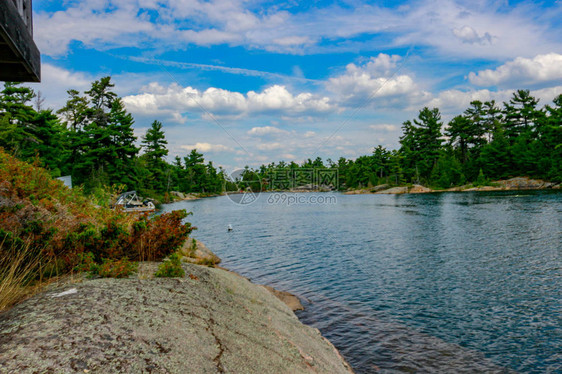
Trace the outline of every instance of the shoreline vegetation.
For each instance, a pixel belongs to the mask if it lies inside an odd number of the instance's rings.
[[[422,185],[437,191],[471,185],[481,187],[496,181],[522,176],[562,183],[562,94],[558,94],[552,101],[541,106],[528,90],[515,90],[508,102],[472,101],[466,110],[445,123],[438,108],[421,108],[416,118],[402,122],[398,148],[392,149],[373,145],[372,153],[352,159],[341,157],[335,160],[318,157],[300,162],[282,160],[234,171],[235,177],[227,175],[225,170],[204,159],[204,155],[194,149],[183,155],[170,155],[163,124],[156,119],[139,139],[134,132],[134,118],[127,112],[122,100],[114,91],[114,85],[109,76],[92,82],[91,89],[82,93],[72,89],[68,90],[68,99],[64,107],[57,110],[33,108],[31,104],[36,95],[33,90],[15,83],[6,83],[0,94],[0,148],[22,160],[44,166],[52,177],[71,176],[72,184],[81,187],[85,194],[103,198],[107,185],[117,192],[136,190],[141,196],[165,203],[174,201],[171,190],[188,197],[214,195],[243,190],[286,190],[289,185],[297,187],[308,184],[326,185],[337,191],[359,190],[386,184],[392,187]],[[316,178],[320,171],[324,177],[336,175],[335,179]]]
[[[419,184],[415,184],[395,186],[384,184],[368,187],[356,189],[350,189],[342,191],[334,191],[327,188],[298,188],[294,189],[263,191],[261,192],[280,193],[317,193],[340,192],[346,195],[373,194],[411,194],[430,193],[453,192],[468,192],[513,191],[550,190],[562,190],[562,183],[553,182],[525,177],[515,177],[509,179],[486,182],[484,185],[470,184],[448,188],[430,188]],[[172,198],[170,202],[187,201],[196,200],[211,197],[225,196],[227,193],[214,194],[199,194],[195,193],[187,194],[183,194],[172,190],[170,194]],[[227,194],[245,193],[243,192],[229,192]]]

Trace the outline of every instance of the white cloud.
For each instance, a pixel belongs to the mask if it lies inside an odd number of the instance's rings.
[[[490,91],[486,89],[480,90],[463,91],[455,89],[441,91],[436,97],[435,97],[429,101],[426,105],[431,108],[435,107],[439,108],[442,113],[446,113],[461,114],[465,109],[469,107],[470,102],[477,100],[482,102],[494,100],[501,106],[502,101],[507,100],[511,94],[511,91],[504,91],[498,92]]]
[[[232,152],[233,150],[232,148],[221,144],[213,144],[205,142],[197,142],[196,144],[192,145],[181,145],[180,148],[190,151],[194,149],[196,149],[200,152]]]
[[[339,100],[349,106],[364,106],[370,104],[378,107],[399,105],[404,107],[409,103],[419,102],[426,94],[414,81],[410,75],[404,74],[394,75],[398,69],[397,63],[401,59],[397,56],[391,56],[381,53],[377,57],[373,57],[366,63],[362,65],[351,63],[347,65],[345,73],[331,78],[326,83],[327,89],[335,94]]]
[[[307,112],[327,112],[334,109],[328,97],[318,97],[310,93],[300,93],[295,96],[290,93],[285,86],[275,85],[265,89],[260,94],[253,91],[248,92],[247,97],[249,110],[253,112],[276,111],[280,111],[291,114],[295,114]]]
[[[435,97],[426,103],[425,105],[429,107],[436,107],[440,109],[442,113],[458,115],[470,106],[470,102],[477,100],[482,102],[495,100],[498,107],[503,107],[503,102],[508,102],[513,95],[514,91],[510,89],[495,91],[491,91],[487,89],[464,91],[454,89],[442,91]],[[538,106],[551,103],[555,96],[562,94],[562,85],[535,90],[531,90],[531,95],[541,100]]]
[[[272,40],[274,43],[279,45],[282,46],[292,46],[299,45],[312,44],[312,40],[308,37],[304,36],[289,36],[280,38]]]
[[[284,86],[275,85],[267,88],[261,92],[250,91],[245,95],[240,93],[212,87],[202,92],[192,87],[182,87],[174,83],[166,87],[154,82],[143,88],[143,93],[127,96],[123,99],[127,107],[131,112],[146,115],[163,115],[177,122],[183,123],[186,119],[183,113],[190,112],[204,113],[208,116],[210,112],[215,116],[242,116],[259,113],[274,112],[290,115],[311,114],[327,112],[335,108],[327,97],[318,97],[310,93],[291,94]]]
[[[440,55],[474,58],[504,59],[520,56],[522,51],[529,56],[562,49],[561,40],[556,36],[559,32],[552,30],[557,28],[555,12],[551,15],[541,7],[529,2],[524,2],[514,5],[503,2],[477,1],[466,3],[450,0],[420,1],[408,11],[400,23],[406,29],[395,40],[396,44],[405,46],[412,45],[421,45],[433,47]]]
[[[522,88],[528,85],[533,85],[538,83],[562,81],[562,54],[553,53],[538,55],[531,59],[520,57],[506,63],[493,70],[489,69],[483,70],[477,73],[471,72],[469,75],[469,81],[473,84],[480,86],[507,86],[513,88]]]
[[[66,54],[71,40],[77,40],[89,46],[110,45],[119,45],[138,46],[141,41],[147,37],[140,38],[135,36],[141,34],[147,35],[158,33],[158,28],[142,15],[138,15],[138,7],[130,1],[124,1],[119,4],[114,4],[113,10],[107,10],[105,2],[93,1],[85,1],[58,12],[50,13],[41,12],[34,15],[34,37],[42,53],[53,56]]]
[[[393,132],[399,130],[399,128],[397,125],[389,124],[377,124],[375,125],[371,125],[368,127],[374,130],[388,132]]]
[[[289,162],[291,161],[295,161],[297,160],[297,156],[293,154],[289,153],[284,153],[279,156],[281,156],[281,160],[284,160]]]
[[[67,90],[74,89],[80,91],[89,90],[93,79],[89,74],[81,72],[73,72],[53,65],[48,63],[42,63],[41,70],[42,79],[41,83],[34,84],[34,83],[28,85],[36,91],[41,91],[42,95],[45,99],[44,106],[55,110],[61,108],[65,103],[68,97]]]
[[[365,46],[373,49],[381,46],[368,35],[376,35],[384,47],[428,46],[446,55],[493,58],[514,58],[522,52],[532,55],[560,50],[561,45],[555,20],[557,12],[548,12],[531,2],[524,2],[506,7],[503,2],[477,1],[464,4],[453,0],[423,0],[395,9],[360,3],[353,7],[341,7],[336,5],[320,6],[290,13],[272,6],[266,10],[254,3],[241,0],[217,0],[206,2],[191,0],[132,0],[108,1],[86,0],[78,2],[65,2],[69,6],[64,10],[50,13],[42,12],[35,14],[36,39],[43,53],[53,56],[64,55],[74,39],[91,48],[106,49],[116,46],[136,47],[153,45],[157,48],[186,48],[185,43],[207,46],[225,44],[285,53],[315,53],[321,51],[356,51]],[[341,43],[346,39],[359,37],[352,42]]]
[[[452,30],[454,35],[458,38],[464,43],[473,44],[477,43],[478,44],[492,44],[492,37],[487,31],[483,35],[479,35],[471,26],[464,25],[464,26]]]
[[[262,127],[254,127],[246,133],[249,135],[257,136],[278,135],[284,135],[289,133],[290,132],[271,126],[266,126]]]
[[[232,43],[240,40],[240,38],[235,34],[214,29],[200,30],[202,31],[186,30],[180,31],[181,38],[186,41],[194,44],[206,46],[219,44],[226,43]]]
[[[260,143],[256,146],[257,148],[258,149],[264,151],[268,151],[280,149],[287,147],[283,144],[278,142],[273,142],[271,143]]]

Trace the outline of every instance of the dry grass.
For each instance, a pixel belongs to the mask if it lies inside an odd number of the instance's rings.
[[[18,302],[35,293],[46,284],[41,277],[37,280],[37,275],[42,273],[43,264],[40,257],[31,253],[29,244],[17,249],[12,246],[7,249],[3,241],[0,245],[0,311],[7,309]]]

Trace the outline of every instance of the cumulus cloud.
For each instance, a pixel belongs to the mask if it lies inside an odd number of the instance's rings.
[[[495,100],[501,105],[502,101],[508,100],[509,96],[511,95],[511,91],[506,91],[496,92],[485,89],[481,90],[475,90],[465,91],[454,89],[442,91],[435,97],[428,102],[427,106],[431,108],[436,107],[440,109],[442,113],[450,113],[459,114],[467,108],[468,108],[471,102],[476,100],[484,102],[486,101]]]
[[[278,135],[284,135],[289,133],[288,131],[284,130],[271,126],[265,126],[261,127],[254,127],[246,133],[249,135],[257,136]]]
[[[387,106],[396,104],[396,98],[400,97],[400,101],[404,106],[404,99],[409,102],[419,101],[417,97],[426,95],[418,86],[410,75],[404,74],[394,75],[398,69],[399,56],[390,56],[382,53],[375,57],[371,57],[365,64],[359,64],[351,63],[346,66],[346,70],[343,74],[330,78],[326,84],[327,89],[335,94],[341,101],[349,106],[367,105],[371,99],[376,106]]]
[[[131,112],[146,115],[163,115],[176,121],[182,123],[186,120],[184,113],[189,112],[197,112],[205,115],[224,116],[232,115],[237,116],[260,113],[281,113],[285,115],[313,114],[331,111],[335,108],[327,97],[318,97],[310,93],[291,94],[284,86],[275,85],[267,88],[261,92],[250,91],[245,95],[240,93],[212,87],[202,91],[196,89],[192,87],[182,87],[174,83],[166,87],[154,82],[145,87],[142,94],[130,95],[123,98],[124,103]]]
[[[488,69],[480,71],[476,73],[472,72],[469,75],[469,81],[473,84],[480,86],[503,86],[515,88],[520,88],[524,86],[540,83],[562,81],[562,55],[557,53],[551,53],[534,56],[534,58],[527,58],[519,57],[502,65],[495,69]]]
[[[233,150],[232,148],[221,144],[213,144],[205,142],[197,142],[196,144],[190,145],[180,145],[180,148],[190,151],[194,149],[196,149],[200,152],[207,152],[211,153],[214,152],[232,152]]]
[[[249,110],[253,112],[276,111],[282,111],[288,113],[321,112],[327,112],[333,110],[329,97],[318,97],[310,93],[301,93],[295,96],[290,93],[285,86],[275,85],[265,89],[262,93],[257,93],[253,91],[248,92],[247,99]]]

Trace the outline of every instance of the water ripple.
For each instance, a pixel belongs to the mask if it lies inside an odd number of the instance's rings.
[[[267,205],[265,195],[252,205],[237,206],[225,198],[208,199],[167,205],[166,210],[185,208],[195,213],[190,219],[199,229],[193,235],[204,242],[222,258],[225,266],[241,273],[256,282],[270,285],[294,293],[302,299],[306,310],[297,314],[302,321],[318,328],[336,345],[358,373],[403,372],[562,372],[562,229],[562,194],[540,192],[522,193],[499,192],[495,193],[451,193],[420,195],[337,195],[337,205],[282,206]],[[234,224],[234,232],[226,233],[227,224]]]

